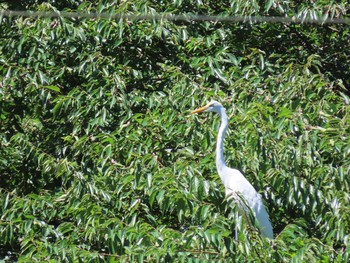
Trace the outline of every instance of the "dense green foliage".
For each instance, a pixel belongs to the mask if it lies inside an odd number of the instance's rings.
[[[349,261],[350,188],[350,107],[349,103],[350,77],[350,28],[345,25],[256,24],[242,23],[147,21],[63,18],[42,18],[2,17],[0,25],[0,259],[21,261],[80,262],[152,261],[173,262],[215,260],[226,262],[331,262],[345,262]],[[350,14],[345,0],[333,5],[323,0],[300,3],[296,0],[238,1],[93,1],[89,2],[76,0],[48,2],[34,1],[9,1],[0,5],[4,9],[125,13],[129,14],[186,13],[216,15],[267,15],[309,17],[341,17]],[[219,116],[211,114],[188,116],[190,110],[202,105],[212,98],[222,101],[230,117],[230,130],[226,139],[226,159],[229,166],[239,168],[263,196],[277,237],[271,242],[260,238],[254,229],[242,223],[238,241],[233,238],[232,232],[237,222],[232,204],[225,200],[224,189],[216,172],[214,153]]]

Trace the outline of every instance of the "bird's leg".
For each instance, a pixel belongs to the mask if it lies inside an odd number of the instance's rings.
[[[235,226],[235,239],[238,240],[238,234],[237,223]]]
[[[237,207],[235,207],[234,211],[235,231],[235,238],[238,242],[238,234],[240,227],[240,218],[238,210],[237,212]]]

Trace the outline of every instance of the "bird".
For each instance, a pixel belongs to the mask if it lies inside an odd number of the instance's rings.
[[[242,197],[244,202],[251,210],[258,221],[259,229],[262,236],[273,240],[273,229],[267,212],[262,200],[261,196],[239,170],[227,166],[224,157],[224,140],[228,124],[228,117],[226,113],[226,110],[220,102],[213,100],[206,105],[190,112],[190,114],[195,114],[203,112],[215,112],[219,114],[221,118],[221,122],[217,137],[216,150],[216,165],[217,171],[225,188],[226,196],[228,198],[234,198],[237,203],[240,203],[242,208],[246,211],[242,206],[242,202],[239,202]],[[236,229],[236,240],[237,238],[237,227]]]

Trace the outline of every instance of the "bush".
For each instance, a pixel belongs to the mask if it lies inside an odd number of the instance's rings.
[[[9,17],[2,17],[0,27],[1,36],[0,51],[0,159],[1,231],[0,252],[2,258],[19,262],[42,261],[127,262],[131,261],[194,262],[215,260],[229,262],[255,261],[296,262],[304,261],[345,262],[349,260],[349,132],[349,54],[348,50],[349,28],[345,25],[256,24],[154,20]],[[79,1],[64,1],[59,4],[33,0],[25,6],[17,6],[10,2],[1,4],[1,8],[49,11],[105,12],[133,14],[182,13],[217,15],[255,15],[322,16],[339,17],[347,14],[346,0],[332,6],[321,1],[297,5],[297,1],[268,1],[264,6],[258,1],[233,1],[230,5],[225,2],[199,1],[192,3],[181,1],[166,3],[146,1],[130,2],[98,1],[94,3]],[[254,229],[243,224],[237,241],[232,234],[236,224],[240,224],[233,205],[225,199],[224,189],[215,169],[214,146],[219,120],[217,115],[189,116],[189,112],[212,98],[222,101],[230,117],[230,130],[226,140],[226,159],[229,166],[239,168],[264,197],[275,232],[275,239],[271,242],[260,238]]]

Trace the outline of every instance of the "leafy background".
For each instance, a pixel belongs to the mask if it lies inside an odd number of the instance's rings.
[[[349,238],[350,210],[349,206],[350,122],[349,90],[350,84],[350,30],[348,25],[194,22],[155,20],[2,17],[0,25],[0,190],[1,199],[0,238],[1,262],[55,261],[112,262],[128,261],[194,262],[214,260],[242,262],[270,261],[281,262],[348,262],[350,253]],[[302,3],[294,0],[245,1],[241,0],[223,1],[106,1],[46,1],[33,0],[29,1],[1,1],[1,9],[50,11],[105,12],[131,14],[159,14],[255,15],[294,16],[303,18],[350,17],[347,1],[332,2],[321,0]],[[219,118],[215,115],[188,116],[189,111],[213,98],[221,101],[227,109],[230,119],[230,128],[225,145],[227,164],[241,170],[263,196],[275,231],[275,238],[272,243],[259,237],[254,230],[243,225],[237,241],[233,237],[232,232],[236,223],[231,204],[225,200],[224,191],[214,165],[214,147]]]

